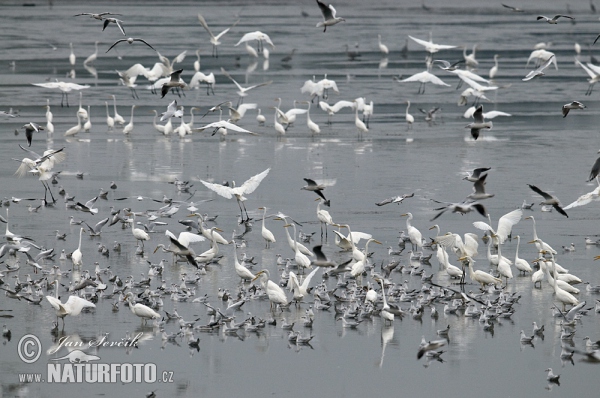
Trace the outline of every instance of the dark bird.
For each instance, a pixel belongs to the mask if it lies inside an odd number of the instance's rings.
[[[472,211],[476,211],[486,218],[487,214],[485,207],[481,203],[474,201],[467,201],[459,203],[443,202],[432,199],[436,203],[445,204],[446,206],[434,209],[436,211],[440,211],[437,215],[433,217],[430,221],[434,221],[447,211],[450,210],[454,213],[459,213],[463,214],[463,215]]]
[[[145,44],[153,50],[156,51],[151,45],[144,40],[139,38],[129,38],[127,39],[121,39],[112,44],[106,52],[107,53],[114,47],[118,44],[122,42],[126,42],[129,44],[131,44],[136,41],[141,42]]]
[[[108,12],[104,12],[102,13],[81,13],[73,15],[75,16],[82,16],[86,15],[91,17],[90,18],[96,19],[99,20],[103,20],[106,15],[118,15],[120,16],[122,14],[116,14]]]
[[[317,24],[316,27],[324,27],[324,33],[327,27],[334,25],[340,22],[345,22],[346,20],[340,17],[336,17],[336,10],[331,4],[327,5],[323,3],[318,0],[316,0],[321,12],[323,15],[324,21]]]
[[[587,179],[588,182],[596,178],[600,172],[600,157],[598,158],[597,158],[590,172],[590,174],[588,180]]]
[[[33,122],[30,122],[21,127],[25,129],[25,133],[28,144],[28,146],[31,146],[32,138],[33,136],[33,132],[38,132],[44,130],[44,128],[39,125],[38,124]]]
[[[514,12],[523,12],[523,9],[511,6],[501,3],[502,6]]]
[[[183,89],[187,86],[186,83],[181,80],[180,76],[184,69],[180,69],[171,73],[169,82],[163,84],[161,91],[161,99],[165,96],[171,88],[179,88]],[[176,107],[176,102],[175,105]]]
[[[326,198],[322,192],[326,187],[325,185],[321,184],[319,184],[314,180],[306,178],[303,178],[307,185],[302,187],[301,190],[313,191],[314,192],[324,200],[326,205],[329,206],[329,202]]]
[[[122,25],[122,23],[123,21],[116,18],[106,18],[104,21],[103,27],[103,31],[105,30],[107,26],[111,23],[115,23],[119,28],[123,35],[127,35],[126,34]]]
[[[480,130],[485,128],[490,130],[493,126],[493,123],[491,121],[485,122],[483,114],[483,106],[479,105],[473,114],[474,122],[473,122],[464,127],[466,128],[470,128],[470,131],[473,138],[476,141],[479,136]]]
[[[530,184],[527,184],[532,190],[540,195],[545,199],[540,205],[549,205],[556,209],[560,213],[568,218],[567,214],[562,208],[559,199],[555,196],[547,193],[543,191],[537,187]]]

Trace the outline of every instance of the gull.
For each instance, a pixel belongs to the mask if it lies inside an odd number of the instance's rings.
[[[561,214],[568,218],[568,216],[561,206],[559,199],[555,196],[543,191],[537,187],[529,184],[527,184],[532,190],[540,195],[544,198],[544,201],[539,204],[542,205],[548,205],[553,207]]]
[[[511,6],[501,3],[502,6],[514,12],[523,12],[523,9]]]
[[[116,18],[106,18],[103,25],[103,31],[105,30],[107,26],[111,23],[115,23],[119,28],[123,35],[127,35],[126,34],[122,25],[122,23],[123,21]]]
[[[210,36],[210,41],[213,46],[213,51],[212,56],[218,58],[218,46],[222,43],[218,40],[232,28],[235,27],[240,20],[238,19],[233,25],[219,33],[216,37],[211,31],[206,22],[203,16],[198,12],[198,19],[203,28],[207,31]]]
[[[179,88],[183,89],[188,85],[179,77],[183,71],[183,68],[178,70],[174,71],[170,74],[170,80],[162,85],[161,90],[161,99],[165,96],[171,88]]]
[[[167,111],[162,113],[161,116],[160,121],[162,121],[175,117],[181,118],[183,115],[183,111],[178,109],[176,100],[174,100],[168,105],[167,110]]]
[[[589,85],[585,95],[589,96],[593,90],[594,85],[600,80],[600,67],[587,62],[587,66],[583,65],[577,58],[576,63],[583,68],[586,73],[591,77],[588,79]]]
[[[485,217],[487,214],[486,210],[484,206],[478,202],[474,201],[466,201],[459,203],[443,202],[432,199],[435,203],[446,204],[446,206],[444,207],[433,209],[436,211],[441,211],[429,221],[433,221],[441,216],[445,211],[450,210],[454,213],[459,213],[464,214],[468,213],[472,211],[476,211],[480,214]]]
[[[248,94],[247,92],[252,89],[268,85],[272,83],[272,81],[270,81],[244,88],[238,82],[234,80],[228,72],[222,67],[221,68],[221,72],[233,82],[237,87],[239,91],[236,93],[240,96],[239,101],[243,101],[243,97],[247,96]]]
[[[590,172],[589,178],[588,178],[587,182],[589,182],[597,177],[600,172],[600,157],[598,158],[597,158]],[[597,152],[600,153],[600,151]]]
[[[315,180],[307,178],[303,178],[307,185],[303,186],[301,190],[313,191],[325,201],[324,204],[328,206],[330,205],[329,201],[326,198],[322,192],[327,186],[331,186],[335,184],[336,180],[335,179],[327,182],[328,183],[319,182],[318,184]]]
[[[243,218],[242,207],[246,214],[247,220],[250,220],[243,202],[247,200],[247,198],[243,196],[254,192],[260,184],[263,179],[268,175],[270,168],[252,177],[246,181],[239,187],[235,187],[235,181],[232,182],[232,187],[227,186],[220,184],[216,184],[200,180],[202,184],[219,195],[224,197],[227,199],[236,198],[241,214],[242,222],[246,221]]]
[[[25,129],[25,133],[29,148],[31,145],[34,130],[36,132],[38,132],[45,129],[34,122],[30,122],[21,127],[23,128],[21,129]]]
[[[112,44],[106,52],[107,53],[114,47],[118,44],[122,42],[126,42],[129,44],[131,44],[136,41],[141,42],[145,44],[149,47],[155,51],[157,51],[151,45],[144,40],[140,38],[130,38],[126,39],[121,39]]]
[[[484,175],[480,177],[477,181],[475,181],[473,188],[473,193],[467,196],[467,198],[475,200],[479,200],[486,199],[490,198],[494,196],[494,194],[487,194],[485,191],[485,181],[488,175],[489,174],[484,174]]]
[[[547,379],[550,383],[554,383],[560,385],[559,380],[560,375],[555,375],[553,372],[552,368],[548,368],[544,371],[548,372],[547,375]]]
[[[586,107],[585,105],[578,101],[573,101],[571,102],[566,104],[562,106],[562,110],[563,118],[566,117],[571,109],[585,109]]]
[[[118,15],[120,16],[122,14],[116,14],[108,12],[103,12],[101,13],[81,13],[73,15],[75,16],[81,16],[85,15],[90,16],[90,18],[96,19],[99,20],[103,20],[106,15]]]
[[[600,185],[592,191],[583,195],[582,195],[573,202],[563,208],[563,210],[567,210],[572,208],[586,205],[592,202],[592,201],[596,201],[600,199]],[[592,242],[591,244],[596,244],[596,242]]]
[[[477,168],[472,171],[469,175],[464,177],[463,180],[468,180],[466,181],[474,182],[478,181],[482,176],[481,173],[485,172],[490,170],[492,168],[486,167],[488,168]]]
[[[475,141],[479,137],[480,131],[482,128],[490,129],[493,127],[493,123],[491,121],[485,122],[483,114],[483,105],[478,106],[473,115],[475,121],[469,124],[464,128],[470,128],[471,134]]]
[[[317,24],[316,27],[324,27],[324,33],[327,27],[334,25],[340,22],[345,22],[346,20],[340,17],[336,17],[336,11],[332,4],[327,5],[318,0],[316,0],[318,6],[320,10],[323,15],[324,21]]]
[[[458,69],[458,65],[463,62],[464,62],[464,60],[460,60],[451,65],[449,61],[443,60],[434,60],[433,63],[438,62],[442,64],[442,66],[438,65],[439,68],[446,71],[454,71]]]
[[[535,335],[529,336],[525,335],[525,334],[524,330],[521,330],[520,335],[520,342],[522,343],[529,344],[533,342],[534,336]]]
[[[525,78],[522,79],[522,81],[528,81],[534,78],[534,77],[543,76],[546,74],[542,71],[545,69],[552,63],[555,58],[554,54],[552,56],[536,69],[528,73]]]
[[[341,267],[345,268],[346,265],[350,263],[351,260],[339,265],[333,260],[328,260],[324,253],[322,251],[322,245],[318,245],[313,247],[313,252],[315,253],[316,259],[311,261],[311,266],[322,267],[329,267],[336,268]]]
[[[555,15],[553,18],[549,18],[541,15],[537,17],[537,20],[544,20],[550,24],[556,24],[558,23],[558,19],[562,17],[564,18],[568,18],[569,19],[574,20],[574,18],[570,16],[557,14],[559,15]]]
[[[61,100],[61,108],[63,105],[63,100],[66,96],[67,107],[69,107],[68,100],[68,93],[73,90],[80,90],[90,88],[90,85],[80,85],[75,83],[56,81],[57,82],[41,83],[35,83],[31,84],[33,85],[46,88],[57,88],[61,91],[62,95]]]
[[[483,115],[484,119],[492,119],[499,116],[504,116],[508,117],[513,116],[510,114],[505,112],[493,110],[493,111],[484,112]],[[476,108],[475,106],[471,106],[471,107],[467,109],[463,115],[463,117],[468,119],[469,118],[473,117],[474,111],[475,113]]]
[[[398,205],[402,203],[406,198],[409,198],[414,197],[414,193],[410,193],[412,194],[404,194],[399,196],[395,196],[384,200],[380,202],[374,203],[378,206],[382,206],[391,203],[397,203]]]
[[[420,359],[423,355],[429,351],[433,351],[437,349],[446,345],[446,340],[435,340],[433,341],[425,341],[424,345],[422,342],[417,355],[417,359]]]

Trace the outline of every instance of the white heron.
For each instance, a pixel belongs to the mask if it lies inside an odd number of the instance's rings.
[[[210,36],[210,43],[212,44],[213,48],[212,52],[212,56],[218,58],[218,47],[221,43],[220,41],[221,37],[225,35],[230,29],[236,26],[239,21],[239,19],[232,25],[219,33],[215,36],[211,31],[203,16],[198,12],[198,18],[199,22],[202,26],[207,32]]]
[[[135,213],[130,211],[129,215],[132,217],[131,222],[131,230],[134,237],[138,246],[141,241],[142,245],[142,250],[144,247],[144,241],[146,241],[150,240],[150,238],[149,234],[142,229],[138,228],[135,228]]]
[[[485,286],[490,284],[501,285],[502,283],[501,279],[493,277],[493,276],[483,271],[479,270],[474,271],[473,266],[474,260],[470,257],[462,257],[459,261],[467,261],[469,270],[469,274],[471,281],[476,282],[481,284],[481,289],[485,288]]]
[[[106,113],[106,122],[109,130],[113,130],[114,128],[115,121],[113,117],[110,116],[108,107],[108,103],[109,102],[105,101]]]
[[[128,124],[123,128],[123,134],[130,134],[133,130],[134,126],[133,121],[134,114],[134,110],[136,107],[136,105],[132,105],[131,112],[130,120]]]
[[[407,233],[410,239],[412,246],[412,250],[417,250],[423,245],[421,232],[411,224],[413,217],[412,213],[408,212],[401,215],[401,217],[407,217],[406,222],[407,229]]]
[[[261,279],[261,284],[269,299],[271,305],[271,309],[273,309],[273,304],[278,305],[287,306],[289,302],[284,290],[274,282],[270,280],[270,274],[267,269],[263,269],[257,273],[253,281],[259,278]]]
[[[244,195],[250,194],[256,190],[264,178],[268,175],[270,168],[252,177],[246,181],[239,187],[235,187],[235,181],[232,182],[232,187],[227,186],[220,184],[216,184],[201,180],[200,180],[202,184],[219,195],[227,199],[236,198],[240,210],[242,221],[244,221],[243,210],[246,214],[246,219],[250,221],[250,219],[245,208],[244,202],[248,199]]]
[[[284,225],[284,229],[285,228],[293,227],[294,231],[294,235],[293,240],[294,245],[293,249],[295,253],[295,260],[297,265],[299,269],[310,268],[311,262],[307,255],[301,252],[298,245],[297,238],[297,233],[296,229],[295,224],[291,223],[293,224],[288,224]]]
[[[55,81],[57,82],[39,83],[33,83],[32,85],[41,87],[46,88],[56,88],[60,90],[62,95],[61,98],[61,108],[63,105],[63,101],[66,97],[67,108],[69,106],[68,101],[68,93],[74,90],[80,90],[90,88],[90,85],[80,85],[75,83],[67,82]]]
[[[265,207],[260,207],[259,210],[263,210],[262,226],[261,230],[261,234],[266,243],[266,244],[265,248],[269,248],[270,244],[271,243],[275,243],[276,241],[274,235],[271,231],[266,228],[265,224],[266,212],[267,208]]]
[[[138,317],[143,321],[141,322],[145,324],[148,319],[157,319],[161,318],[161,315],[149,307],[140,303],[134,303],[133,298],[133,293],[129,292],[125,296],[128,302],[131,312]]]
[[[72,254],[71,257],[73,268],[82,266],[82,256],[81,247],[82,239],[82,235],[84,231],[84,228],[80,228],[79,242],[78,247]]]
[[[63,322],[63,330],[65,325],[65,318],[67,315],[74,316],[78,316],[84,308],[88,307],[95,308],[95,304],[77,296],[73,295],[69,296],[69,299],[64,303],[61,302],[58,297],[58,291],[59,281],[55,280],[49,284],[55,284],[55,297],[49,295],[45,296],[47,300],[50,304],[56,311],[57,318],[62,318]]]
[[[415,119],[414,118],[409,112],[409,109],[411,104],[412,103],[408,100],[404,102],[408,105],[407,106],[405,113],[405,119],[407,123],[408,127],[407,126],[407,131],[411,129]]]

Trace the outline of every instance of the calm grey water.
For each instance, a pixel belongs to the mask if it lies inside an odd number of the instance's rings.
[[[15,159],[26,156],[17,146],[26,140],[11,133],[29,121],[45,124],[44,107],[48,98],[54,114],[54,135],[36,134],[31,148],[37,152],[64,147],[68,158],[55,169],[62,170],[59,183],[80,201],[88,201],[113,180],[119,185],[106,201],[98,200],[96,217],[65,208],[63,201],[32,214],[23,202],[9,206],[9,230],[33,237],[37,244],[71,252],[77,248],[79,227],[69,225],[69,215],[93,223],[108,215],[111,206],[143,212],[161,206],[149,200],[116,202],[114,198],[132,196],[186,200],[170,183],[176,178],[193,181],[194,200],[215,199],[200,206],[200,211],[219,215],[218,224],[228,238],[237,226],[237,205],[206,190],[198,179],[243,181],[271,166],[271,172],[245,204],[255,218],[261,205],[288,214],[304,224],[304,232],[319,231],[314,193],[301,191],[303,177],[338,181],[326,191],[333,220],[373,234],[384,246],[372,245],[374,265],[389,261],[386,246],[396,246],[399,231],[407,228],[400,213],[412,211],[415,225],[426,237],[434,211],[430,199],[460,201],[471,191],[470,183],[460,180],[466,171],[481,166],[492,167],[485,188],[496,196],[484,203],[494,221],[525,201],[541,201],[525,184],[534,184],[557,195],[566,205],[595,186],[584,182],[596,157],[598,135],[596,94],[585,98],[587,74],[574,64],[574,42],[582,44],[581,62],[589,61],[588,46],[597,34],[597,19],[585,1],[571,7],[578,24],[563,20],[556,26],[534,21],[538,14],[566,13],[563,2],[553,0],[519,15],[494,4],[473,8],[471,2],[455,1],[450,5],[430,4],[431,12],[410,1],[334,4],[347,22],[330,28],[325,34],[313,26],[322,18],[312,0],[293,5],[276,2],[172,2],[168,7],[155,3],[93,3],[84,7],[58,2],[30,7],[3,4],[0,21],[5,37],[0,43],[0,109],[19,109],[19,119],[0,119],[4,134],[0,150],[0,197],[41,198],[42,186],[32,175],[17,180]],[[378,316],[362,323],[357,330],[343,329],[332,312],[316,312],[313,330],[294,328],[314,335],[311,346],[290,345],[281,327],[267,327],[261,334],[200,333],[200,352],[190,351],[185,340],[162,348],[159,331],[146,327],[122,304],[118,313],[111,310],[111,299],[101,299],[94,311],[66,319],[65,335],[87,341],[108,332],[111,340],[118,341],[128,333],[145,333],[139,349],[102,348],[98,353],[104,363],[155,363],[159,371],[172,371],[174,383],[83,385],[85,396],[141,396],[154,390],[158,396],[283,396],[446,395],[508,397],[557,395],[592,396],[598,369],[578,359],[562,364],[559,320],[552,317],[553,290],[547,285],[533,290],[529,277],[514,277],[506,289],[523,295],[511,320],[496,322],[494,335],[484,331],[478,321],[450,314],[433,321],[427,308],[421,322],[408,317],[385,328]],[[498,90],[483,107],[511,113],[511,118],[494,118],[494,128],[476,142],[470,141],[454,77],[442,71],[433,72],[453,87],[427,86],[424,95],[417,95],[417,83],[396,83],[391,77],[424,71],[424,49],[411,41],[406,59],[399,54],[408,34],[426,40],[431,30],[434,42],[471,47],[478,42],[479,73],[486,77],[494,54],[499,54]],[[0,315],[15,315],[1,320],[13,333],[0,347],[1,396],[81,396],[81,385],[19,383],[18,373],[45,373],[50,359],[62,356],[45,354],[55,340],[49,331],[56,314],[45,299],[39,307],[0,296]],[[195,49],[201,49],[201,70],[217,75],[216,95],[207,97],[203,89],[161,99],[145,89],[145,78],[138,78],[138,100],[133,100],[114,72],[138,63],[150,68],[158,59],[141,44],[116,46],[122,59],[104,51],[121,36],[113,24],[102,33],[100,21],[70,15],[86,11],[120,13],[128,37],[142,37],[170,59],[187,49],[182,76],[188,82],[192,75]],[[267,117],[267,126],[259,127],[251,110],[239,124],[259,136],[228,135],[225,140],[201,132],[185,138],[164,137],[152,127],[152,109],[161,112],[174,97],[187,108],[198,106],[202,112],[221,101],[237,101],[234,85],[219,72],[222,65],[244,86],[272,80],[272,85],[251,91],[245,102],[257,103]],[[327,126],[327,115],[313,106],[310,117],[321,126],[322,134],[311,138],[302,115],[282,139],[273,130],[273,98],[282,97],[284,110],[292,106],[305,80],[325,74],[336,81],[341,93],[330,97],[330,103],[364,97],[376,105],[369,132],[359,141],[351,111],[344,110]],[[167,243],[163,230],[183,231],[177,221],[188,215],[183,208],[147,241],[145,256],[137,256],[131,230],[108,226],[98,238],[82,237],[83,268],[93,272],[95,261],[124,278],[131,274],[138,281],[148,265],[171,257],[152,252],[158,243]],[[534,208],[539,235],[555,248],[575,242],[577,251],[559,255],[558,262],[585,281],[600,284],[600,272],[592,257],[600,254],[597,246],[584,247],[584,236],[597,237],[598,205],[594,203],[569,211],[569,219]],[[67,139],[62,134],[76,123],[77,93],[70,96],[71,107],[60,108],[59,92],[30,85],[55,79],[93,86],[83,92],[83,106],[91,105],[92,130]],[[221,245],[224,256],[218,265],[211,265],[198,286],[197,296],[207,294],[212,305],[225,307],[217,298],[218,289],[238,290],[239,280],[233,269],[233,248]],[[247,237],[248,248],[240,249],[278,276],[275,254],[292,257],[279,221],[266,221],[278,240],[270,249],[265,249],[258,222]],[[524,83],[525,64],[535,43],[551,41],[560,69],[549,68],[544,78]],[[244,33],[257,30],[268,33],[276,46],[268,62],[250,59],[242,46],[233,47]],[[422,335],[432,340],[448,323],[451,327],[443,363],[419,361],[414,358]],[[106,131],[104,102],[115,94],[119,113],[128,120],[132,103],[137,105],[132,135]],[[200,11],[216,34],[240,17],[240,22],[223,39],[218,60],[210,56],[211,46],[195,15]],[[44,352],[35,364],[25,364],[17,355],[18,340],[30,332],[40,338]],[[479,232],[471,226],[480,216],[445,214],[438,221],[443,231]],[[582,349],[584,335],[599,340],[600,317],[592,311],[579,322],[573,344]],[[203,304],[175,303],[166,296],[164,310],[176,309],[187,320],[209,321]],[[533,320],[546,325],[545,339],[534,341],[535,348],[519,345],[519,330],[530,332]],[[168,265],[163,276],[168,285],[179,282],[182,272],[194,273],[190,265]],[[415,196],[399,206],[378,207],[373,204],[389,196],[415,192]],[[268,301],[249,301],[243,310],[264,318],[270,317]],[[94,51],[94,40],[100,40],[95,79],[81,62]],[[560,106],[577,98],[589,107],[562,118]],[[438,123],[429,127],[418,108],[442,107]],[[122,242],[122,251],[107,258],[96,251],[98,241],[111,247],[114,241]],[[434,259],[425,269],[441,285],[451,284]],[[393,272],[392,281],[420,289],[420,278]],[[308,302],[274,316],[300,321]],[[532,222],[523,219],[513,230],[527,241],[532,237]],[[404,100],[410,100],[416,121],[411,132],[406,132]],[[390,49],[387,67],[380,67],[377,33]],[[561,386],[548,386],[544,370],[550,366],[560,375]],[[358,43],[361,58],[350,62],[342,46]],[[77,58],[74,79],[67,78],[71,41]],[[537,255],[532,245],[521,244],[520,257],[532,260]],[[461,49],[439,52],[439,59],[461,60]],[[323,249],[331,257],[342,259],[330,236]],[[489,270],[481,243],[475,268]],[[581,290],[579,297],[592,307],[598,297]],[[298,50],[287,68],[279,60],[294,48]],[[503,254],[513,259],[516,240],[503,246]],[[32,273],[21,255],[20,281]],[[66,241],[55,240],[55,229],[68,233]],[[169,334],[179,330],[173,321],[164,327]],[[206,242],[194,246],[197,253],[209,249]],[[14,272],[2,278],[13,288]],[[65,271],[72,264],[55,261]],[[464,289],[476,291],[478,287],[469,283]]]

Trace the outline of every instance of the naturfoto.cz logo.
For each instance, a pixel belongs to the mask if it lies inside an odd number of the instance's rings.
[[[70,349],[69,353],[61,357],[51,359],[47,366],[46,379],[40,374],[19,374],[19,382],[73,383],[173,383],[173,371],[163,371],[158,373],[156,365],[152,363],[101,363],[99,356],[86,353],[78,348],[107,346],[128,347],[137,345],[138,334],[133,340],[112,342],[105,337],[97,341],[91,341],[87,343],[69,341],[69,336],[65,336],[59,339],[58,346],[48,354],[53,354],[63,347]],[[35,362],[40,358],[42,350],[41,342],[37,336],[29,334],[20,339],[17,349],[19,356],[24,362],[30,364]]]

